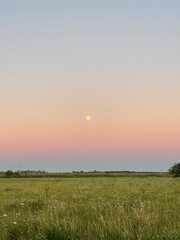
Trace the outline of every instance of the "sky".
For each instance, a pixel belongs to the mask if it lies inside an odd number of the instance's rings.
[[[0,170],[37,169],[49,171],[133,170],[138,171],[165,171],[174,163],[179,161],[180,157],[180,21],[180,0],[153,0],[149,1],[139,0],[95,0],[34,0],[30,1],[16,0],[0,0]],[[91,115],[91,121],[86,121],[86,115]]]

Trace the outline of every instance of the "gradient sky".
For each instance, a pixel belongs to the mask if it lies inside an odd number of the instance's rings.
[[[39,169],[51,171],[95,170],[138,170],[155,171],[166,170],[175,162],[179,161],[180,157],[180,28],[180,0],[153,0],[149,1],[139,0],[102,0],[76,0],[34,0],[30,1],[18,0],[0,0],[0,170],[16,169]],[[91,115],[92,121],[85,121],[86,115]]]

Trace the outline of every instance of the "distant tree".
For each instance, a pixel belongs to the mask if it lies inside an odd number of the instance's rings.
[[[21,176],[20,172],[14,172],[13,175],[13,177],[20,178],[18,177],[22,177]]]
[[[169,170],[170,173],[174,175],[174,177],[180,177],[180,163],[175,163]]]
[[[5,176],[8,177],[13,177],[14,173],[12,172],[14,171],[8,170],[5,172]]]

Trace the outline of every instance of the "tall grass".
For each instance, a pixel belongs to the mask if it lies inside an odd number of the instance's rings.
[[[137,178],[132,177],[120,178],[68,178],[18,179],[0,179],[0,239],[19,240],[25,239],[32,240],[67,240],[65,239],[73,240],[77,239],[88,240],[114,240],[118,239],[127,240],[134,240],[139,239],[150,240],[154,239],[163,240],[169,239],[176,240],[180,240],[180,180],[171,178]]]

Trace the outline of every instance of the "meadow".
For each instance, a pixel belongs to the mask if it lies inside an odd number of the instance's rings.
[[[0,178],[0,240],[21,240],[25,239],[32,240],[110,240],[134,240],[138,239],[145,240],[180,240],[180,179],[169,177],[157,178],[159,177],[135,177],[107,177],[69,178]]]

